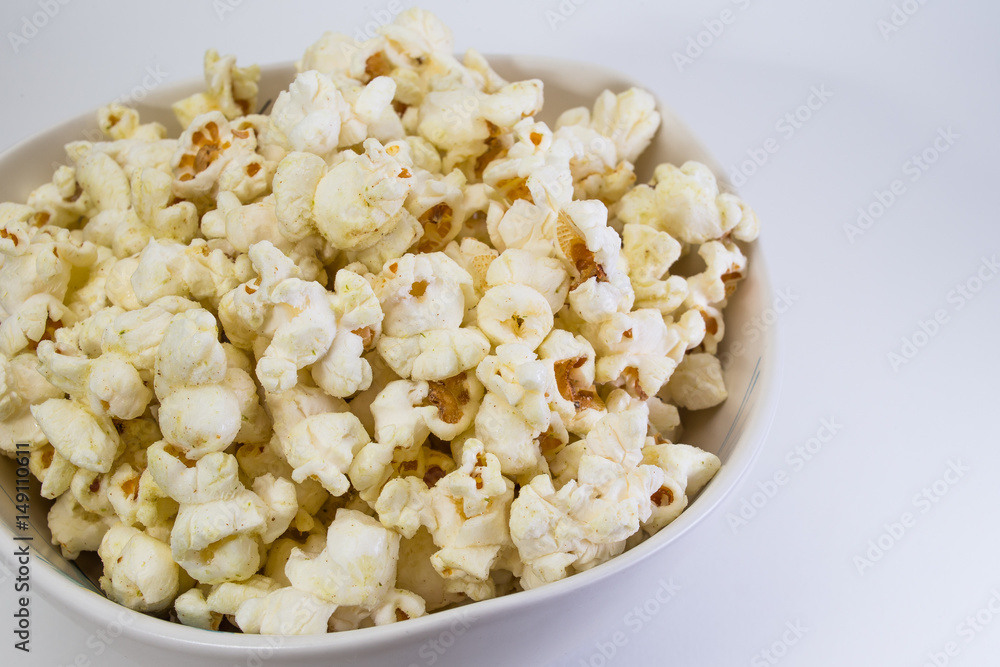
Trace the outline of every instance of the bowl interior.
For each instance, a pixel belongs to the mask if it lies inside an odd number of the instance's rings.
[[[666,545],[703,517],[730,491],[751,463],[763,441],[773,415],[777,376],[773,328],[753,326],[771,306],[771,292],[759,245],[748,246],[749,273],[726,309],[727,336],[720,349],[729,397],[720,407],[685,416],[683,441],[718,454],[724,467],[679,518],[644,543],[598,567],[540,589],[474,604],[478,614],[499,613],[533,601],[539,596],[559,594],[605,577]],[[34,557],[46,565],[34,572],[41,591],[58,604],[84,618],[114,617],[124,609],[104,599],[95,583],[100,575],[100,561],[92,555],[76,563],[65,559],[51,544],[45,516],[52,502],[42,499],[33,484],[26,531],[16,526],[18,512],[13,496],[17,463],[0,455],[0,482],[7,500],[0,501],[0,546],[13,548],[13,537],[30,537]],[[539,78],[545,83],[545,110],[539,117],[551,124],[562,110],[577,106],[592,106],[595,97],[606,88],[618,93],[637,83],[616,72],[590,64],[552,58],[496,55],[488,58],[496,70],[508,80]],[[24,202],[31,189],[49,180],[55,167],[65,162],[64,144],[78,140],[101,140],[94,113],[85,114],[25,141],[0,156],[0,201]],[[637,166],[640,182],[648,180],[656,163],[695,160],[708,164],[729,190],[723,171],[679,118],[660,101],[661,128]],[[226,644],[243,647],[260,645],[260,638],[231,634],[224,640],[211,633],[180,626],[125,610],[135,618],[126,629],[147,641],[171,637],[184,643],[174,646]],[[417,631],[432,632],[454,622],[462,610],[450,610],[405,623],[324,637],[325,651],[347,643],[346,635],[354,635],[350,643],[380,642]],[[193,79],[185,83],[162,87],[135,105],[144,121],[156,120],[167,126],[171,137],[180,132],[169,104],[204,88],[203,80]],[[260,103],[271,100],[290,83],[295,73],[291,63],[262,67]],[[306,646],[305,638],[292,638],[285,647]]]

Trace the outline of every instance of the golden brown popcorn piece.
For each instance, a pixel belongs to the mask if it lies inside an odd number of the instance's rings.
[[[428,488],[433,488],[437,482],[447,474],[439,465],[431,465],[423,475],[423,481],[427,484]]]
[[[669,487],[663,486],[651,495],[651,502],[658,507],[672,504],[674,501],[673,491]]]
[[[195,176],[209,167],[230,144],[227,140],[222,142],[217,124],[211,121],[203,129],[196,132],[192,138],[193,147],[198,149],[196,153],[187,153],[182,156],[179,163],[179,169],[183,172],[177,178],[182,181],[192,180]]]
[[[563,253],[573,265],[577,275],[573,280],[570,286],[570,291],[574,290],[592,277],[596,277],[599,283],[607,280],[607,276],[603,267],[596,262],[594,253],[587,248],[585,239],[565,212],[561,211],[558,213],[557,234],[557,241]]]
[[[467,373],[463,373],[441,381],[428,381],[429,389],[428,395],[424,400],[423,405],[434,405],[438,410],[439,418],[446,423],[451,424],[457,423],[462,419],[464,406],[470,401],[470,393],[467,384]]]
[[[624,369],[621,375],[623,382],[622,386],[629,394],[638,398],[643,401],[648,400],[649,396],[642,388],[640,383],[639,372],[637,368],[631,366]]]
[[[511,202],[521,198],[531,203],[535,203],[527,186],[525,178],[517,177],[500,180],[497,183],[497,190],[504,198]]]
[[[452,228],[454,215],[452,208],[446,203],[442,202],[426,210],[418,219],[423,229],[423,233],[415,249],[416,252],[435,252],[440,250],[446,245],[443,241],[448,235]]]
[[[385,76],[390,74],[394,68],[389,60],[383,51],[378,51],[372,55],[366,60],[365,67],[365,74],[368,78],[366,82],[379,76]]]
[[[572,359],[561,360],[554,363],[554,368],[557,386],[562,397],[567,400],[572,402],[577,411],[590,408],[601,410],[605,407],[594,386],[586,387],[578,387],[572,376],[572,372],[587,363],[587,357],[580,356]]]
[[[489,135],[485,142],[486,150],[480,155],[476,159],[474,166],[475,174],[477,178],[481,178],[484,171],[490,162],[506,154],[507,150],[503,145],[500,137],[502,133],[498,126],[487,120],[486,123],[489,131]]]

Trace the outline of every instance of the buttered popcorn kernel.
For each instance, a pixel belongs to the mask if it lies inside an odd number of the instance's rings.
[[[717,354],[725,335],[724,308],[749,269],[745,247],[760,231],[755,212],[701,163],[661,164],[648,183],[637,183],[635,164],[660,127],[653,96],[637,88],[600,94],[591,108],[566,109],[552,128],[536,119],[544,100],[541,80],[505,81],[476,50],[456,59],[450,30],[429,12],[409,8],[365,43],[331,32],[307,49],[288,88],[259,109],[259,68],[209,50],[204,61],[206,89],[172,106],[183,131],[176,137],[122,104],[106,105],[96,116],[105,140],[67,144],[71,166],[60,167],[21,204],[0,203],[0,446],[9,457],[27,442],[30,470],[53,503],[47,517],[53,542],[69,558],[96,551],[104,570],[99,585],[116,603],[210,631],[233,626],[248,634],[315,634],[388,624],[555,581],[596,566],[658,531],[679,515],[721,467],[716,455],[680,442],[684,411],[709,409],[728,399],[724,370]]]

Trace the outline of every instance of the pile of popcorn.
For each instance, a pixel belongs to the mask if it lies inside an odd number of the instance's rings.
[[[53,540],[68,559],[95,550],[103,563],[101,586],[111,600],[196,627],[217,630],[224,621],[247,633],[306,634],[378,625],[546,584],[609,560],[673,521],[720,467],[715,455],[680,443],[680,411],[711,408],[727,398],[717,348],[725,332],[722,310],[748,267],[737,241],[751,242],[759,232],[756,214],[700,164],[659,165],[650,184],[635,184],[634,163],[661,123],[651,95],[639,89],[601,93],[592,107],[566,110],[552,128],[534,119],[544,103],[540,80],[506,82],[472,49],[457,61],[450,31],[428,12],[411,8],[366,43],[329,32],[304,53],[294,82],[274,100],[269,114],[256,113],[259,71],[211,51],[205,57],[206,90],[174,105],[184,132],[171,139],[159,123],[141,123],[136,110],[113,104],[98,112],[106,141],[67,144],[69,161],[21,204],[0,203],[0,448],[9,456],[29,442],[31,470],[54,503],[47,517]],[[671,267],[683,256],[695,270],[671,275]]]

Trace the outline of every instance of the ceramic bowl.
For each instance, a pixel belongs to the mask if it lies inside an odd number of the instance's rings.
[[[728,335],[721,348],[729,399],[717,408],[686,416],[683,441],[716,453],[724,463],[720,471],[680,517],[651,538],[602,565],[541,588],[476,603],[387,626],[310,637],[265,637],[194,629],[132,611],[106,599],[96,585],[100,561],[76,563],[65,560],[51,544],[45,516],[51,503],[31,493],[29,530],[15,528],[15,462],[0,455],[0,483],[7,498],[0,499],[0,550],[13,553],[15,536],[32,538],[32,586],[85,629],[120,634],[116,649],[139,655],[154,651],[187,665],[322,665],[335,664],[420,665],[470,664],[482,659],[484,646],[497,646],[497,638],[515,638],[538,632],[548,620],[614,584],[616,575],[645,558],[653,558],[715,508],[749,468],[764,440],[774,412],[779,377],[774,328],[766,325],[773,298],[759,241],[748,248],[749,272],[725,311]],[[539,117],[552,125],[560,111],[577,106],[590,106],[603,89],[619,92],[633,85],[644,86],[619,73],[590,64],[546,57],[497,55],[488,57],[494,68],[508,80],[539,78],[544,82],[545,110]],[[27,140],[0,156],[0,201],[24,201],[31,189],[49,180],[55,166],[65,161],[64,143],[99,136],[95,113],[87,113]],[[637,166],[640,183],[649,179],[656,163],[694,160],[708,164],[724,182],[725,176],[715,161],[669,107],[660,103],[663,124]],[[136,106],[143,121],[160,121],[174,137],[180,132],[169,104],[204,88],[200,78],[154,90]],[[262,67],[260,101],[272,99],[295,78],[292,63]],[[505,664],[528,664],[516,658],[519,641],[507,641]]]

